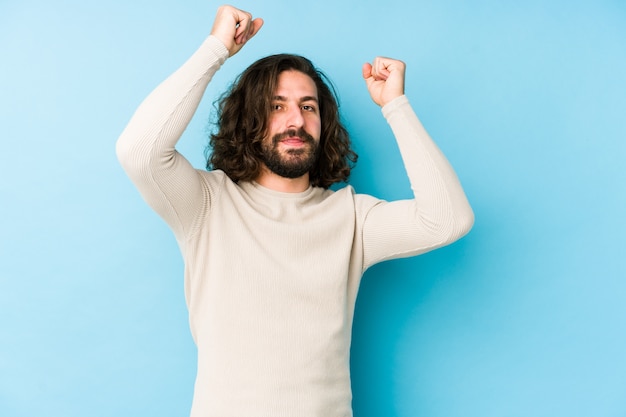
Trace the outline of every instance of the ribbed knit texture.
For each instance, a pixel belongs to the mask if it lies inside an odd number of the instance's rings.
[[[227,49],[211,35],[191,58],[145,99],[118,140],[117,151],[122,165],[147,202],[170,225],[178,241],[185,261],[185,290],[192,334],[198,349],[198,368],[191,417],[352,417],[349,357],[353,314],[360,278],[368,267],[383,260],[416,255],[453,242],[469,231],[474,217],[454,171],[423,128],[404,95],[382,109],[396,137],[415,197],[411,200],[388,202],[356,193],[349,186],[335,192],[312,187],[301,193],[280,193],[249,182],[235,184],[221,171],[208,172],[195,169],[173,148],[196,110],[210,79],[228,57]]]

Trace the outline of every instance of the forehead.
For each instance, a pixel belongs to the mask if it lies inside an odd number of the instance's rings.
[[[316,84],[311,77],[299,71],[293,70],[287,70],[280,73],[278,77],[275,96],[288,97],[318,97]]]

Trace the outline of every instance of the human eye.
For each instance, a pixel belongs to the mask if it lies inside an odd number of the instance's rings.
[[[282,109],[284,107],[279,103],[272,103],[271,106],[270,105],[272,111],[278,111]]]
[[[316,111],[316,107],[313,105],[306,104],[302,106],[302,108],[303,110],[309,112],[314,112]]]

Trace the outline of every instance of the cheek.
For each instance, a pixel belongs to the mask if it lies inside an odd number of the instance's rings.
[[[278,133],[282,133],[282,127],[281,127],[279,118],[275,116],[271,116],[268,122],[268,127],[270,135],[271,136]]]
[[[319,139],[319,138],[321,134],[321,121],[319,117],[314,117],[316,118],[311,118],[308,123],[307,130],[307,132],[316,138]]]

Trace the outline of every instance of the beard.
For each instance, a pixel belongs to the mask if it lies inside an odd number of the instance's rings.
[[[320,147],[313,137],[301,128],[297,130],[289,130],[285,132],[274,135],[270,141],[264,141],[262,145],[261,159],[270,171],[282,177],[292,179],[301,177],[310,171],[315,165],[319,159]],[[282,153],[279,148],[280,142],[284,139],[295,135],[303,140],[303,146],[296,148],[288,149]]]

